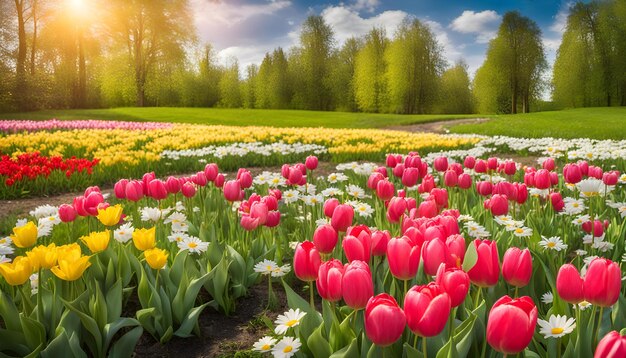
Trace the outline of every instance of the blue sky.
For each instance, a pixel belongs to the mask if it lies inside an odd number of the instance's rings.
[[[406,17],[416,17],[429,25],[444,48],[445,57],[451,64],[460,58],[464,58],[472,75],[483,62],[488,42],[494,35],[504,13],[510,10],[517,10],[536,21],[541,28],[548,61],[552,64],[564,29],[568,4],[565,0],[434,0],[391,1],[377,0],[348,0],[342,1],[320,0],[191,0],[195,15],[195,23],[202,41],[211,43],[217,51],[222,62],[227,63],[236,57],[242,68],[252,63],[259,63],[266,52],[278,47],[288,48],[297,44],[301,24],[309,14],[321,14],[333,28],[338,46],[351,36],[361,36],[375,26],[383,26],[390,37],[399,23]]]

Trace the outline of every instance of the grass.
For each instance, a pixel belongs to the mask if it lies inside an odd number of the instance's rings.
[[[292,110],[238,109],[204,108],[179,108],[165,107],[131,108],[126,107],[110,109],[63,110],[50,110],[34,112],[0,114],[0,119],[18,119],[41,120],[56,118],[61,120],[86,119],[170,122],[246,126],[251,125],[285,127],[318,127],[341,128],[377,128],[396,125],[405,125],[463,118],[474,118],[476,114],[460,115],[411,115],[335,112]]]
[[[524,114],[491,116],[492,120],[474,124],[464,124],[454,125],[449,129],[453,133],[475,133],[487,135],[503,135],[515,137],[545,137],[568,138],[617,139],[626,139],[626,107],[599,107],[597,108],[583,108],[555,111],[538,112]]]

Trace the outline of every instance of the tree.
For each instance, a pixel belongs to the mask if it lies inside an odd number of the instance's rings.
[[[267,79],[267,88],[269,103],[269,108],[279,109],[280,108],[288,108],[291,98],[291,91],[288,74],[288,64],[287,59],[281,47],[275,49],[271,56],[269,75]]]
[[[463,61],[459,61],[456,65],[446,70],[441,77],[441,88],[439,94],[439,112],[455,114],[460,114],[473,113],[473,101],[470,86],[470,80],[467,71],[467,64]]]
[[[521,110],[526,113],[530,111],[530,102],[538,97],[542,88],[541,75],[547,66],[541,39],[541,31],[535,22],[528,18],[521,16],[517,11],[505,13],[496,37],[489,44],[486,59],[482,66],[488,70],[478,70],[475,84],[477,96],[481,110],[492,111],[502,111],[501,101],[497,106],[486,106],[485,103],[492,102],[493,98],[485,97],[486,93],[506,94],[509,99],[510,106],[508,112],[516,113],[521,102]],[[486,89],[480,86],[497,86],[497,88]],[[503,96],[499,94],[498,99],[502,100]]]
[[[331,83],[334,105],[337,110],[348,111],[356,111],[358,108],[356,102],[354,86],[355,68],[356,57],[363,43],[358,38],[350,37],[344,44],[341,49],[332,58],[333,65],[331,71]]]
[[[256,100],[256,88],[258,72],[258,66],[255,64],[251,64],[246,67],[246,78],[242,85],[242,91],[243,97],[242,99],[244,108],[255,108]]]
[[[219,82],[220,98],[219,106],[230,108],[234,108],[241,107],[242,103],[241,98],[241,85],[239,75],[239,66],[237,61],[233,60],[232,64],[224,70],[223,74]]]
[[[301,51],[300,51],[302,70],[303,83],[301,99],[306,109],[319,110],[327,110],[331,109],[332,103],[332,95],[330,83],[330,59],[334,44],[333,34],[333,30],[325,21],[322,16],[312,16],[307,18],[302,27],[300,38]]]
[[[184,55],[184,47],[195,39],[191,14],[187,0],[112,0],[109,4],[110,13],[108,27],[110,32],[117,41],[125,46],[128,52],[128,57],[134,71],[134,77],[136,89],[136,105],[140,107],[146,105],[146,79],[163,56]]]
[[[396,32],[394,40],[389,44],[385,54],[387,64],[386,76],[388,85],[391,111],[401,113],[427,113],[434,104],[439,78],[446,63],[442,56],[442,50],[428,26],[424,25],[418,19],[402,23]]]
[[[386,65],[384,55],[389,42],[386,36],[384,28],[373,28],[365,37],[365,42],[363,46],[356,56],[355,63],[354,85],[356,101],[360,110],[367,112],[381,112],[387,109],[388,105],[387,96],[387,80],[385,76],[387,66]]]
[[[270,108],[270,100],[272,88],[270,86],[270,78],[272,75],[272,56],[267,52],[259,68],[257,75],[255,79],[255,108]]]
[[[220,76],[220,67],[218,64],[217,56],[213,48],[210,44],[206,44],[199,65],[200,97],[200,106],[213,107],[219,100],[219,91],[218,84]]]

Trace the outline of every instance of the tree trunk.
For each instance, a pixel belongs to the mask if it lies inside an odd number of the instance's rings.
[[[36,68],[35,63],[36,58],[37,40],[37,26],[38,22],[37,13],[37,6],[38,0],[32,0],[32,7],[33,31],[33,36],[31,46],[30,70],[30,74],[32,77],[35,73]]]
[[[83,37],[82,29],[80,29],[78,40],[79,61],[78,66],[78,75],[77,104],[77,108],[84,108],[86,103],[86,65],[85,61]]]
[[[27,53],[27,49],[24,12],[24,4],[23,0],[15,0],[16,12],[17,12],[18,32],[18,51],[16,65],[16,82],[15,99],[20,110],[26,110],[27,108],[28,101],[26,97],[26,70],[25,65]]]
[[[511,102],[511,112],[512,114],[516,114],[517,112],[517,96],[518,98],[517,90],[517,86],[514,84],[513,86]]]

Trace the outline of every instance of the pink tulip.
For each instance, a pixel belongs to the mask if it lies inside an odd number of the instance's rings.
[[[534,303],[530,297],[526,296],[516,299],[512,299],[508,296],[502,297],[494,304],[489,313],[487,325],[487,341],[494,350],[509,355],[517,354],[525,349],[531,341],[536,327],[538,311]]]
[[[615,358],[626,357],[626,335],[622,335],[616,331],[611,331],[603,337],[600,341],[597,346],[594,354],[594,358]]]
[[[186,183],[182,185],[181,191],[184,197],[190,198],[194,196],[196,192],[196,188],[195,187],[192,183],[188,182],[186,182]]]
[[[465,173],[458,175],[457,183],[458,181],[458,186],[462,189],[467,189],[471,187],[472,185],[472,179],[470,175]]]
[[[74,221],[77,215],[75,208],[71,205],[66,204],[62,204],[59,208],[58,211],[59,217],[61,221],[66,223]]]
[[[440,156],[434,160],[434,166],[435,170],[439,172],[443,172],[447,170],[448,168],[448,161],[447,157],[443,156]]]
[[[386,255],[388,242],[391,238],[389,231],[385,230],[380,231],[374,231],[371,235],[371,256],[382,256]]]
[[[521,250],[515,247],[511,247],[504,254],[502,265],[502,274],[506,282],[515,287],[523,287],[529,284],[532,273],[532,260],[530,252],[528,249]]]
[[[369,299],[373,296],[374,292],[373,284],[370,270],[368,264],[362,261],[355,260],[345,266],[345,269],[342,281],[342,287],[343,297],[346,305],[356,310],[365,308]]]
[[[204,171],[205,176],[208,181],[214,182],[217,177],[219,173],[219,169],[217,164],[215,163],[210,163],[205,166]]]
[[[402,184],[406,187],[411,187],[416,185],[418,180],[419,180],[419,170],[416,168],[406,168],[403,173],[402,176],[402,180],[401,178]]]
[[[393,197],[395,193],[395,189],[394,184],[386,179],[382,180],[379,180],[376,185],[376,194],[381,200],[385,201],[389,200]]]
[[[144,188],[141,182],[134,180],[128,183],[125,188],[125,197],[129,200],[135,202],[143,198],[144,194]]]
[[[422,202],[421,202],[417,210],[418,216],[421,217],[428,218],[432,218],[438,215],[439,211],[437,204],[434,200],[426,200]]]
[[[338,259],[331,259],[325,262],[320,265],[316,282],[316,286],[319,294],[322,298],[330,302],[336,302],[342,299],[342,282],[344,271],[344,265]]]
[[[308,170],[312,170],[311,171],[316,169],[318,165],[318,158],[315,156],[308,156],[305,161],[305,165]]]
[[[325,202],[323,206],[324,215],[328,218],[332,218],[334,212],[337,206],[340,204],[338,199],[334,198],[330,198],[325,201]]]
[[[148,183],[148,193],[149,191],[151,197],[156,200],[162,200],[168,197],[168,192],[164,182],[158,179],[154,179]]]
[[[418,270],[421,252],[421,245],[417,245],[414,241],[410,240],[407,236],[402,236],[404,237],[390,239],[387,246],[387,258],[390,270],[393,276],[401,280],[408,280],[416,276]]]
[[[347,231],[346,230],[352,223],[354,215],[354,211],[353,207],[347,204],[341,204],[337,205],[332,214],[331,221],[331,225],[339,232]]]
[[[383,293],[369,299],[366,306],[364,318],[365,330],[368,338],[375,344],[381,347],[385,347],[394,343],[401,337],[405,327],[406,322],[405,313],[398,305],[395,299],[388,294]]]
[[[242,191],[240,182],[236,180],[231,180],[223,184],[223,194],[226,200],[232,202],[237,201],[242,199],[241,194]]]
[[[176,178],[172,176],[168,177],[165,183],[168,193],[173,194],[180,192],[181,188],[181,182]]]
[[[125,199],[126,197],[126,192],[125,194],[126,187],[129,181],[126,179],[122,179],[115,183],[114,188],[114,193],[117,199]]]
[[[407,209],[407,203],[405,198],[398,197],[394,197],[388,202],[387,213],[387,220],[392,223],[396,223],[400,221],[400,219]]]
[[[469,291],[470,285],[470,279],[466,272],[465,272],[459,268],[446,268],[445,264],[441,264],[436,275],[436,284],[440,286],[450,296],[451,302],[451,307],[457,307],[464,301]]]
[[[500,267],[498,251],[495,241],[475,239],[473,243],[476,247],[477,255],[477,260],[474,266],[468,272],[471,282],[480,287],[487,287],[494,286],[497,284],[499,277]]]
[[[474,169],[475,163],[476,165],[476,160],[475,158],[471,156],[467,156],[464,160],[464,166],[469,169]]]
[[[412,287],[407,293],[404,302],[404,309],[406,313],[407,323],[411,331],[418,336],[427,337],[432,337],[437,335],[443,331],[450,315],[451,307],[451,299],[447,292],[440,286],[432,282],[426,285]]]
[[[338,240],[338,235],[336,231],[331,224],[326,224],[318,227],[315,231],[313,236],[313,240],[317,249],[318,249],[320,253],[327,254],[332,252],[336,245]]]
[[[575,266],[571,264],[565,264],[560,267],[556,280],[556,286],[559,297],[564,301],[573,304],[577,304],[581,302],[585,299],[583,290],[584,282]]]
[[[295,275],[301,280],[310,282],[316,280],[321,262],[320,254],[313,243],[309,241],[305,241],[298,244],[295,251],[293,265]]]
[[[594,305],[602,307],[609,307],[614,305],[617,301],[620,295],[621,287],[621,271],[619,265],[613,261],[603,258],[595,258],[588,266],[584,281],[583,288],[585,300]]]

